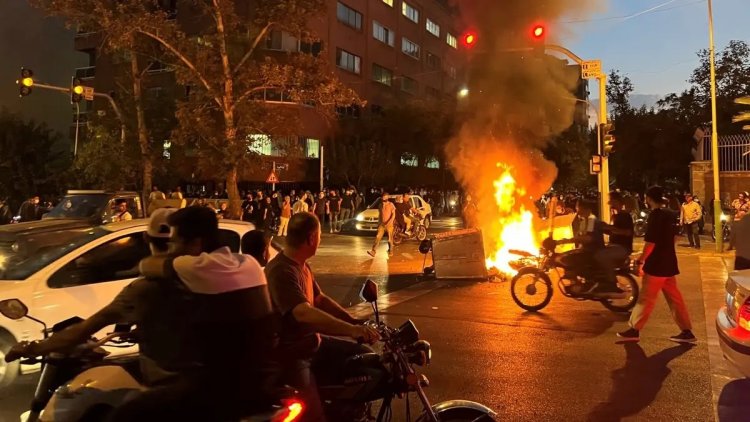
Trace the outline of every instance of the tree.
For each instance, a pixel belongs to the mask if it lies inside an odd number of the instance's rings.
[[[587,128],[583,128],[577,125],[573,125],[558,136],[545,148],[544,153],[545,157],[554,162],[558,169],[558,176],[555,182],[557,186],[564,189],[571,187],[581,188],[591,184],[592,178],[589,172],[589,160],[591,156],[591,130]]]
[[[621,76],[618,70],[612,70],[608,76],[606,91],[607,99],[608,103],[613,110],[614,116],[621,116],[632,112],[632,108],[630,104],[630,94],[635,90],[632,83],[628,76]]]
[[[49,195],[56,195],[65,185],[65,175],[70,163],[71,152],[69,142],[62,135],[32,121],[23,121],[17,116],[3,109],[0,113],[0,196],[5,196],[20,200],[34,194]]]
[[[129,160],[126,157],[138,157],[137,147],[133,144],[124,144],[119,141],[119,134],[114,130],[104,126],[97,125],[90,128],[88,139],[81,147],[72,168],[77,175],[76,179],[77,187],[86,188],[117,190],[136,185],[138,166],[137,162]]]

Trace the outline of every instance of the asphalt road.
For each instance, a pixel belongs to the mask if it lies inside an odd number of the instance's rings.
[[[681,274],[679,282],[688,304],[699,343],[695,346],[680,346],[666,339],[677,332],[665,303],[661,300],[642,335],[640,344],[617,344],[615,333],[625,328],[627,317],[611,313],[597,303],[572,301],[557,293],[544,312],[536,314],[525,313],[511,301],[508,283],[468,281],[456,282],[427,279],[421,276],[422,258],[414,241],[398,247],[393,258],[387,259],[384,243],[375,259],[365,253],[372,245],[372,236],[325,235],[319,253],[311,265],[323,290],[343,305],[365,315],[370,311],[358,296],[362,282],[370,277],[380,285],[380,307],[387,321],[396,325],[407,319],[413,320],[426,340],[433,345],[433,363],[424,371],[432,383],[427,392],[433,403],[451,399],[467,399],[484,403],[499,413],[501,420],[524,421],[618,421],[622,420],[733,421],[750,420],[750,382],[736,378],[737,374],[723,363],[712,336],[713,316],[721,303],[722,273],[716,268],[727,260],[708,251],[711,245],[708,241],[702,252],[680,249]],[[35,376],[24,376],[18,386],[0,393],[0,421],[16,420],[32,395]],[[435,230],[447,230],[456,226],[456,220],[436,221]],[[402,402],[394,408],[394,421],[405,421]],[[412,408],[418,410],[417,399],[412,397]]]

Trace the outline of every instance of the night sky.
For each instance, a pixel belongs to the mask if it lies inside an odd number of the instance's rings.
[[[49,90],[35,89],[31,95],[22,99],[18,97],[18,88],[15,82],[19,75],[21,65],[33,69],[37,80],[56,85],[68,86],[76,68],[87,66],[87,55],[76,52],[73,48],[74,31],[66,30],[61,20],[47,17],[41,12],[31,7],[26,0],[0,0],[0,107],[21,113],[24,117],[46,122],[51,127],[67,134],[72,120],[71,106],[67,95]]]

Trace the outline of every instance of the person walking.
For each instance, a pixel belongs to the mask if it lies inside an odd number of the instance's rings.
[[[319,192],[317,200],[314,203],[312,207],[312,213],[316,215],[322,227],[324,226],[326,216],[329,214],[329,202],[324,191]]]
[[[331,190],[329,194],[328,202],[329,206],[330,222],[330,233],[338,233],[340,230],[340,218],[342,198],[338,195],[336,190]]]
[[[665,207],[667,201],[664,197],[664,189],[658,186],[653,186],[646,192],[646,200],[648,207],[652,210],[649,216],[644,249],[638,260],[638,273],[642,275],[642,287],[638,301],[632,312],[629,323],[630,328],[616,334],[625,341],[640,341],[640,332],[646,324],[656,304],[658,294],[662,292],[670,308],[673,318],[681,331],[678,335],[670,337],[671,341],[682,343],[693,343],[697,341],[692,331],[692,326],[686,304],[678,287],[676,277],[679,273],[678,264],[675,248],[675,240],[677,233],[675,213]]]
[[[394,225],[396,214],[396,209],[393,203],[389,199],[389,194],[385,191],[380,198],[382,198],[380,210],[380,219],[375,241],[371,250],[367,252],[371,257],[375,257],[377,248],[384,234],[387,233],[388,237],[389,248],[388,252],[389,256],[393,256],[395,246],[393,242]]]
[[[278,233],[278,236],[287,236],[288,223],[292,215],[291,199],[288,195],[284,197],[284,201],[281,207],[280,222]]]
[[[346,189],[341,202],[341,208],[340,221],[338,229],[339,233],[343,229],[343,225],[345,222],[353,217],[353,214],[356,207],[355,202],[355,196],[351,187]]]
[[[685,196],[685,203],[682,203],[680,215],[680,223],[685,229],[689,243],[689,247],[693,247],[700,250],[700,237],[698,233],[698,223],[702,216],[702,209],[699,203],[695,202],[692,194],[688,193]]]

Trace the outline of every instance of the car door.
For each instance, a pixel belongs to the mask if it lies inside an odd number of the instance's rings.
[[[73,251],[49,266],[42,273],[42,277],[37,281],[32,308],[35,316],[50,325],[74,316],[86,318],[110,303],[124,287],[138,277],[138,265],[141,259],[149,255],[150,251],[143,235],[145,230],[145,226],[114,232]]]

